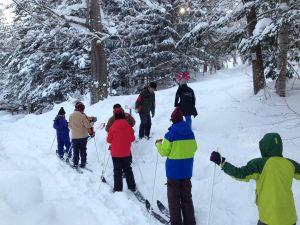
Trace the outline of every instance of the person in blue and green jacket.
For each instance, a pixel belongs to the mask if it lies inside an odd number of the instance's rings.
[[[210,160],[219,165],[225,173],[239,180],[246,181],[253,179],[256,181],[256,203],[258,208],[259,216],[258,225],[296,225],[297,217],[292,189],[293,178],[300,180],[300,164],[290,159],[283,157],[282,153],[283,149],[282,140],[279,134],[275,133],[266,133],[259,143],[259,146],[262,157],[251,160],[245,166],[238,168],[226,161],[225,157],[221,157],[220,153],[213,151],[211,154]]]
[[[172,125],[169,130],[165,135],[164,139],[156,140],[156,147],[161,156],[167,156],[166,164],[167,188],[168,202],[170,213],[170,217],[171,225],[195,225],[196,223],[194,213],[194,208],[192,199],[191,188],[192,187],[191,180],[193,168],[194,155],[197,149],[197,145],[194,134],[190,127],[183,119],[183,114],[179,107],[176,107],[171,116]]]

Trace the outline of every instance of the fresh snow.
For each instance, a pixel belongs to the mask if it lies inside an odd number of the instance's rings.
[[[257,23],[253,32],[253,35],[256,36],[260,35],[262,32],[263,31],[264,31],[266,27],[270,25],[272,22],[273,21],[269,18],[264,18],[260,20]]]
[[[88,167],[94,170],[94,174],[84,170],[84,174],[79,174],[55,157],[56,144],[55,131],[52,127],[53,121],[60,107],[64,107],[68,117],[74,107],[74,101],[70,101],[55,106],[53,111],[39,115],[11,115],[0,111],[0,225],[104,225],[161,224],[148,215],[146,210],[127,189],[125,181],[123,193],[112,193],[110,186],[100,182],[101,173],[105,170],[105,177],[111,184],[113,180],[112,164],[107,147],[105,130],[97,130],[95,138],[88,142]],[[214,75],[199,76],[197,82],[188,84],[194,89],[197,99],[196,105],[199,114],[193,121],[193,127],[198,145],[198,150],[195,156],[192,191],[197,225],[207,225],[211,195],[213,189],[210,225],[233,225],[237,224],[252,225],[257,223],[258,215],[254,200],[255,183],[239,182],[226,175],[217,167],[215,171],[215,181],[213,187],[214,165],[209,159],[211,151],[218,150],[230,162],[238,166],[244,166],[251,158],[260,157],[258,142],[266,132],[278,132],[282,136],[284,144],[284,155],[300,162],[300,129],[299,80],[288,83],[288,97],[280,98],[275,94],[273,81],[269,81],[265,90],[254,96],[253,93],[251,71],[249,67],[243,65],[221,71]],[[165,168],[164,167],[165,158],[158,156],[154,143],[155,139],[162,138],[170,125],[169,117],[173,109],[176,87],[156,92],[156,114],[152,121],[152,137],[149,141],[143,140],[132,145],[134,175],[139,189],[157,210],[155,203],[157,198],[167,205]],[[87,96],[84,101],[86,105],[86,115],[99,117],[97,123],[106,122],[112,113],[112,106],[119,102],[125,109],[133,105],[137,95],[112,97],[89,107]],[[300,183],[295,180],[293,188],[298,216],[300,211]],[[134,129],[137,133],[140,121],[137,114],[133,113],[137,123]],[[155,183],[154,178],[157,164],[157,170]]]

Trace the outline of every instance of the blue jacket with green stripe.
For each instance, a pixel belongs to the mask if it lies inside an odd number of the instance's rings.
[[[161,156],[167,156],[166,165],[166,175],[168,179],[178,180],[179,179],[190,179],[192,176],[193,164],[193,160],[194,154],[197,149],[197,145],[194,134],[189,125],[185,121],[181,121],[174,124],[170,127],[168,132],[165,135],[164,139],[162,143],[157,143],[156,146]]]

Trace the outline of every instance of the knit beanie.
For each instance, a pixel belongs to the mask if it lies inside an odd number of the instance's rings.
[[[154,82],[151,82],[149,86],[149,87],[154,89],[155,91],[157,87],[157,84]]]
[[[177,106],[173,112],[172,112],[171,116],[171,120],[174,124],[175,123],[179,122],[183,120],[183,115],[181,109],[178,107]]]
[[[58,113],[58,115],[65,115],[66,113],[63,107],[61,107]]]
[[[189,77],[189,72],[187,71],[182,71],[184,72],[180,72],[178,75],[178,80],[180,85],[187,84]]]
[[[85,108],[84,104],[82,102],[78,101],[79,102],[76,102],[75,106],[75,110],[83,112]]]
[[[113,111],[115,119],[117,120],[118,119],[124,119],[125,117],[124,110],[123,112],[122,108],[115,108]]]
[[[117,105],[116,103],[113,107],[113,109],[120,108],[121,108],[121,105],[117,103]]]

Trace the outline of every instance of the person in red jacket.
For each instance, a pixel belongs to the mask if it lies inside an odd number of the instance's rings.
[[[122,191],[123,189],[122,175],[122,171],[124,171],[127,184],[128,188],[132,191],[136,191],[136,185],[133,173],[131,166],[131,143],[135,140],[134,131],[132,127],[128,123],[125,118],[124,112],[119,108],[115,108],[114,113],[115,121],[109,130],[107,138],[107,142],[111,144],[111,154],[113,163],[114,171],[114,187],[113,191]]]

